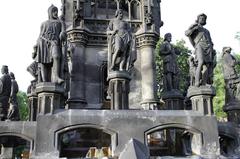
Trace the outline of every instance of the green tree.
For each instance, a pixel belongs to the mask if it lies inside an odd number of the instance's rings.
[[[214,70],[214,79],[213,86],[215,87],[216,91],[216,95],[213,99],[213,104],[214,112],[216,116],[218,119],[225,118],[226,118],[226,114],[223,110],[223,107],[225,103],[225,86],[223,73],[222,66],[222,59],[218,59],[217,62],[217,64]]]
[[[21,120],[25,121],[28,120],[28,115],[29,111],[28,110],[27,103],[28,101],[27,96],[25,92],[19,91],[17,95],[17,98],[19,107],[19,111]]]

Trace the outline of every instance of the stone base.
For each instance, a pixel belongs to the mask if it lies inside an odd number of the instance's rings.
[[[143,110],[160,110],[160,102],[153,99],[148,99],[150,100],[146,100],[141,102],[141,106]]]
[[[38,103],[38,99],[37,95],[35,95],[29,94],[28,97],[28,101],[29,115],[29,121],[36,121],[37,113]]]
[[[64,93],[64,87],[57,84],[52,83],[48,82],[43,82],[45,83],[40,83],[36,85],[36,92],[38,96],[38,114],[49,114],[47,113],[53,114],[55,110],[62,108],[64,105],[64,104],[61,99],[63,99],[62,97]]]
[[[164,101],[165,102],[164,107],[165,110],[183,110],[184,108],[184,98],[181,92],[177,90],[172,91],[165,92],[162,94],[162,98]]]
[[[87,104],[86,100],[82,99],[68,99],[66,103],[67,104],[65,108],[68,109],[85,109],[85,108]]]
[[[238,101],[232,101],[234,102],[230,102],[226,104],[223,108],[223,109],[227,114],[228,121],[231,122],[235,123],[239,125],[240,125],[240,102]]]
[[[109,83],[109,87],[108,91],[111,97],[111,110],[129,109],[129,100],[128,96],[130,89],[130,85],[129,85],[131,78],[129,73],[125,71],[112,71],[114,72],[109,72],[108,77]]]
[[[60,113],[52,115],[44,115],[38,117],[38,122],[36,143],[35,147],[36,155],[47,154],[57,151],[61,142],[60,138],[61,134],[72,130],[85,127],[90,128],[99,129],[108,134],[111,135],[111,149],[114,156],[119,156],[124,149],[126,143],[128,143],[131,138],[133,138],[143,143],[146,143],[148,134],[150,134],[155,131],[170,128],[181,128],[193,133],[194,148],[192,148],[194,154],[201,156],[219,155],[219,149],[217,125],[216,118],[213,116],[203,116],[195,111],[159,111],[137,110],[71,110],[66,110]],[[208,149],[204,148],[208,147]]]
[[[191,99],[192,103],[192,110],[200,112],[203,115],[213,115],[213,105],[212,100],[216,93],[214,88],[210,86],[199,86],[201,87],[190,86],[188,90],[187,97],[189,97]]]

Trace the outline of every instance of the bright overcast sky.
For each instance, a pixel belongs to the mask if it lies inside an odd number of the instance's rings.
[[[31,76],[26,70],[27,66],[32,62],[31,55],[40,31],[40,26],[43,21],[47,20],[48,17],[47,12],[48,7],[53,4],[59,7],[61,0],[2,0],[0,7],[0,18],[1,22],[0,29],[0,65],[8,65],[10,71],[15,73],[16,79],[19,84],[20,90],[25,91],[33,78]],[[168,32],[171,32],[173,36],[173,41],[183,39],[184,39],[191,50],[192,48],[188,40],[184,34],[185,30],[195,21],[198,14],[203,13],[207,14],[208,18],[206,27],[210,32],[217,51],[221,51],[223,46],[231,46],[234,50],[234,52],[240,52],[240,45],[234,37],[237,31],[240,31],[240,20],[238,11],[240,4],[240,0],[162,0],[161,7],[162,20],[164,21],[164,25],[161,29],[161,36]]]

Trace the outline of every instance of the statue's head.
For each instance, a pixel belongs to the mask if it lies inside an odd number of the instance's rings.
[[[10,72],[9,74],[11,79],[15,79],[15,77],[14,73]]]
[[[199,14],[197,17],[197,18],[196,22],[201,25],[202,25],[202,26],[206,24],[207,16],[206,14],[202,13],[203,14]]]
[[[171,42],[172,38],[172,37],[171,33],[166,33],[164,36],[164,41],[166,41]]]
[[[232,48],[230,47],[223,47],[223,51],[222,49],[224,55],[226,53],[231,53]]]
[[[118,9],[117,11],[116,9],[115,16],[115,17],[119,18],[121,21],[123,18],[123,13],[122,9]]]
[[[56,6],[52,5],[48,8],[48,11],[49,19],[58,19],[58,8]]]
[[[1,71],[2,74],[7,74],[8,72],[8,66],[4,65],[3,64]]]

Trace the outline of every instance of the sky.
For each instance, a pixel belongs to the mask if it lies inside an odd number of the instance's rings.
[[[33,78],[26,70],[26,69],[33,61],[31,57],[33,51],[33,47],[36,43],[40,30],[40,26],[43,21],[47,20],[48,16],[47,11],[48,7],[53,4],[60,8],[61,0],[2,0],[0,7],[0,65],[8,65],[9,71],[14,73],[20,89],[22,91],[26,91],[28,86]],[[194,23],[198,14],[204,13],[208,16],[206,28],[210,31],[215,49],[220,52],[224,46],[229,46],[233,48],[233,52],[240,53],[240,43],[234,37],[239,30],[240,32],[240,20],[238,11],[240,4],[240,0],[162,0],[161,5],[161,10],[162,20],[164,21],[164,25],[161,29],[161,36],[168,32],[172,33],[173,38],[173,42],[182,39],[186,41],[186,45],[191,49],[193,49],[184,33],[192,23]]]

